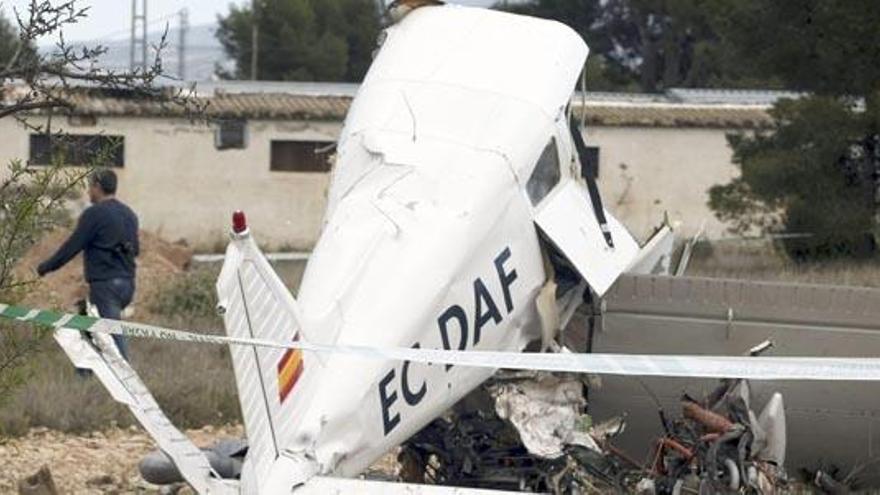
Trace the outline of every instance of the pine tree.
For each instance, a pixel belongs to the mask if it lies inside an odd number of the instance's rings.
[[[810,92],[808,96],[796,101],[781,101],[773,111],[776,123],[771,132],[750,136],[731,136],[730,141],[742,177],[710,191],[710,205],[721,219],[735,221],[739,230],[756,227],[776,229],[799,236],[785,242],[786,249],[797,259],[832,256],[866,255],[873,252],[878,238],[878,212],[880,187],[880,48],[875,40],[880,39],[880,14],[873,0],[830,1],[810,0],[779,2],[774,0],[724,1],[726,14],[718,29],[736,48],[739,59],[763,73],[777,77],[789,88]]]
[[[258,79],[267,80],[324,81],[358,81],[362,79],[370,64],[379,30],[379,13],[373,0],[263,0],[258,8]],[[220,18],[217,36],[226,52],[235,62],[235,70],[225,76],[231,78],[250,79],[253,15],[250,6],[231,6],[228,15]]]

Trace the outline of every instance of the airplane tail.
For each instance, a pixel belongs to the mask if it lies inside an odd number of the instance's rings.
[[[241,481],[244,493],[257,493],[260,481],[266,479],[273,464],[279,457],[285,444],[291,439],[293,423],[290,419],[297,382],[305,370],[302,351],[241,346],[232,346],[231,352],[237,386],[248,442],[248,454],[243,468]],[[234,219],[234,231],[216,287],[219,301],[218,310],[222,313],[227,334],[231,337],[264,339],[281,342],[299,339],[301,332],[296,301],[275,272],[248,231],[243,214],[236,212]]]

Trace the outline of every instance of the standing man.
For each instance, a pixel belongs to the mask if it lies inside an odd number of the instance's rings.
[[[134,212],[115,197],[118,180],[116,174],[111,169],[98,169],[89,176],[88,194],[92,205],[81,214],[76,229],[53,256],[41,263],[36,270],[41,277],[62,267],[80,252],[84,251],[84,268],[85,278],[89,286],[89,300],[96,306],[101,317],[119,320],[122,312],[132,301],[135,290],[136,258],[139,254],[138,219]],[[128,346],[124,336],[112,335],[123,358],[128,359]]]

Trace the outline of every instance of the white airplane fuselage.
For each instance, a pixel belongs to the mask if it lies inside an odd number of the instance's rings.
[[[560,23],[487,10],[449,6],[420,7],[386,30],[383,43],[348,113],[338,145],[323,231],[309,261],[295,301],[284,288],[243,226],[233,238],[217,288],[229,336],[275,340],[302,339],[313,344],[383,348],[520,351],[533,341],[546,342],[560,320],[543,244],[550,241],[597,292],[602,293],[638,254],[636,242],[612,217],[603,231],[582,178],[569,123],[568,104],[589,50],[578,34]],[[232,355],[250,448],[242,473],[242,491],[265,491],[267,486],[289,487],[315,474],[353,477],[444,412],[491,375],[493,370],[395,361],[368,355],[307,353],[266,348],[233,350]]]
[[[534,298],[545,279],[537,233],[530,225],[526,202],[515,191],[515,179],[500,157],[436,142],[437,157],[452,158],[449,163],[423,163],[413,166],[382,165],[337,205],[309,265],[298,297],[304,326],[327,332],[312,336],[326,343],[383,347],[414,347],[463,350],[520,349],[540,335]],[[321,357],[305,356],[302,390],[302,414],[292,413],[308,443],[318,445],[318,454],[341,475],[356,475],[379,455],[403,441],[491,375],[488,370],[389,362],[343,356]],[[353,445],[368,447],[374,454],[334,459],[338,452],[350,452]],[[433,144],[425,137],[425,148]]]
[[[340,142],[324,229],[309,261],[297,298],[304,338],[328,344],[468,350],[519,350],[542,336],[535,298],[547,279],[537,230],[533,222],[534,206],[525,186],[544,148],[555,141],[558,175],[570,179],[575,168],[565,109],[588,49],[573,31],[556,23],[475,9],[448,7],[420,8],[388,30],[388,36],[350,110]],[[393,362],[337,355],[324,357],[306,354],[301,377],[288,399],[294,403],[288,417],[293,429],[288,451],[312,453],[325,473],[347,476],[359,474],[385,452],[406,440],[491,375],[489,370]],[[482,41],[487,37],[515,45],[503,51]],[[469,52],[460,49],[470,41],[474,48]],[[529,37],[517,41],[516,30]]]

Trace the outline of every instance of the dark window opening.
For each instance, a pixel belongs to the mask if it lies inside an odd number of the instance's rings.
[[[552,138],[544,149],[526,185],[526,189],[533,206],[538,204],[560,181],[560,172],[558,154],[555,138]]]
[[[581,172],[583,177],[589,177],[595,180],[599,178],[599,147],[587,146],[585,155],[582,159],[582,168]]]
[[[314,172],[325,173],[331,170],[331,154],[327,147],[332,147],[332,143],[316,141],[278,141],[272,140],[271,145],[270,171],[297,172]]]
[[[215,148],[219,150],[234,149],[244,149],[247,145],[247,123],[243,120],[224,120],[218,122],[215,132]]]
[[[114,167],[120,168],[124,166],[124,146],[125,142],[123,136],[98,135],[67,135],[31,134],[29,145],[29,164],[34,165],[45,166],[57,163],[64,166],[91,166]]]

